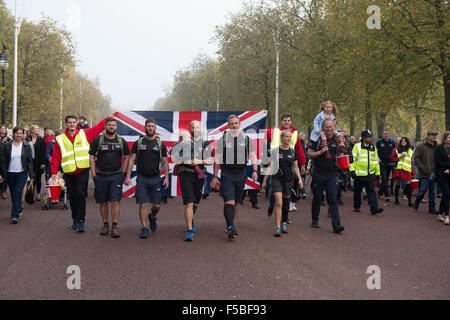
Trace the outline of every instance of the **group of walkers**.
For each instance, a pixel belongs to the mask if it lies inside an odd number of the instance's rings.
[[[24,137],[27,132],[21,127],[14,128],[12,138],[8,137],[4,126],[0,128],[0,196],[6,200],[6,184],[10,190],[12,202],[11,223],[17,224],[22,216],[22,197],[27,181],[35,182],[36,201],[40,200],[42,174],[46,171],[46,180],[57,181],[58,173],[62,172],[72,211],[72,230],[86,232],[86,202],[89,178],[93,179],[95,188],[94,197],[99,206],[103,225],[100,235],[120,238],[118,226],[123,185],[129,186],[136,180],[136,202],[139,206],[139,217],[141,224],[140,238],[148,239],[150,231],[157,232],[157,217],[161,208],[162,188],[169,188],[169,156],[176,165],[172,173],[179,176],[184,206],[184,215],[187,231],[185,241],[192,242],[196,233],[195,216],[201,200],[206,177],[206,166],[214,166],[213,177],[210,185],[213,191],[220,191],[224,202],[223,210],[228,240],[234,240],[240,234],[234,221],[243,202],[249,162],[252,168],[251,179],[259,183],[270,199],[269,216],[275,213],[275,238],[288,233],[289,215],[298,199],[306,196],[306,176],[310,173],[312,196],[312,228],[319,228],[320,208],[327,202],[333,232],[339,234],[345,229],[341,222],[338,205],[342,204],[341,192],[351,188],[354,192],[354,212],[361,212],[362,198],[367,198],[371,215],[380,215],[384,209],[379,206],[376,188],[378,183],[380,199],[389,202],[391,194],[395,194],[395,204],[400,205],[399,192],[402,185],[409,205],[417,210],[428,190],[429,196],[429,213],[437,214],[440,221],[449,224],[450,181],[450,132],[444,132],[442,144],[437,144],[437,132],[428,132],[427,139],[413,148],[408,138],[402,136],[396,144],[391,138],[389,131],[385,130],[383,136],[375,144],[370,130],[363,130],[359,143],[337,127],[338,110],[334,103],[327,101],[321,105],[308,144],[305,135],[292,126],[292,115],[283,114],[281,127],[267,130],[265,139],[267,150],[259,172],[257,151],[251,138],[242,131],[239,116],[231,115],[228,119],[228,128],[213,147],[202,135],[200,121],[191,121],[188,132],[181,132],[179,142],[169,151],[157,134],[157,122],[150,118],[145,123],[145,134],[137,139],[130,150],[126,140],[117,134],[117,120],[111,115],[90,129],[84,120],[81,124],[76,116],[70,115],[65,118],[66,130],[53,133],[52,128],[45,128],[45,137],[40,137],[38,126],[31,127],[28,141]],[[414,176],[419,178],[419,189],[413,204],[411,183]],[[442,195],[439,211],[435,211],[435,196],[436,184],[440,186]],[[341,157],[349,157],[350,167],[341,168],[336,164]],[[390,191],[390,181],[394,181],[395,192]]]

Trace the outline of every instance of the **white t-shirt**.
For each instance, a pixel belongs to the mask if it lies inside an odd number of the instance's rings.
[[[11,159],[8,170],[8,172],[15,173],[20,173],[24,171],[22,164],[22,158],[21,160],[22,152],[22,143],[17,147],[13,144],[12,143]]]

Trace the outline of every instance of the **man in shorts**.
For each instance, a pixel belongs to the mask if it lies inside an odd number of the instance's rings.
[[[195,231],[194,217],[201,199],[203,186],[205,182],[205,165],[212,165],[214,160],[209,142],[202,139],[201,130],[201,124],[197,121],[190,122],[190,137],[191,141],[187,142],[180,142],[175,145],[171,152],[172,158],[177,164],[180,164],[178,168],[183,200],[185,207],[184,214],[187,227],[187,235],[184,241],[192,242],[194,237]]]
[[[156,136],[156,121],[152,119],[148,119],[145,124],[146,135],[138,139],[133,145],[125,181],[125,185],[129,186],[131,183],[131,173],[136,163],[136,201],[139,206],[139,215],[142,227],[140,239],[147,239],[149,235],[147,220],[149,220],[150,228],[153,232],[157,232],[156,216],[160,210],[161,196],[161,187],[160,164],[163,164],[165,175],[163,186],[167,189],[169,186],[169,167],[166,146],[161,141],[159,136]],[[148,209],[148,204],[152,204],[151,212],[147,217]]]
[[[122,198],[122,192],[124,179],[128,165],[130,151],[127,142],[117,134],[117,123],[115,118],[107,118],[105,128],[105,133],[94,139],[90,146],[90,160],[91,176],[93,177],[95,188],[94,196],[96,201],[100,206],[100,211],[103,222],[103,227],[100,235],[106,236],[110,234],[112,238],[120,238],[120,234],[118,230],[118,222],[120,211],[120,202]],[[109,203],[111,204],[112,228],[109,227]]]
[[[214,167],[214,177],[211,182],[211,186],[213,191],[218,182],[218,173],[220,166],[222,170],[221,178],[222,180],[221,190],[224,201],[224,214],[227,226],[227,233],[229,241],[235,239],[239,234],[234,225],[234,219],[243,201],[243,197],[247,175],[247,163],[249,156],[253,167],[252,180],[258,182],[257,159],[253,143],[249,137],[244,132],[240,130],[241,125],[240,120],[236,115],[231,115],[228,119],[229,130],[219,139],[216,149],[216,155]]]

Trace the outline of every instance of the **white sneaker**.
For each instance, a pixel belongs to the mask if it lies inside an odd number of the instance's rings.
[[[445,218],[444,215],[440,214],[439,214],[437,219],[439,219],[437,220],[444,223],[445,222]]]
[[[449,216],[446,216],[444,224],[446,225],[450,225],[450,220]]]
[[[292,212],[293,210],[293,204],[294,203],[290,202],[289,207],[289,212]]]
[[[297,209],[295,203],[292,203],[292,211],[297,211]]]

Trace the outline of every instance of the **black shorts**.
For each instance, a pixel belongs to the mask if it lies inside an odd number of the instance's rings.
[[[272,179],[272,184],[271,189],[272,187],[272,193],[280,193],[280,192],[285,196],[290,196],[294,185],[294,180],[286,180],[288,181],[282,180],[277,176],[273,176]]]
[[[121,173],[110,176],[106,176],[96,175],[94,179],[95,188],[94,195],[97,204],[103,204],[108,202],[115,201],[120,202],[122,198],[122,192],[124,179],[124,175]]]
[[[187,172],[183,172],[180,176],[180,183],[182,192],[182,196],[184,205],[191,203],[199,204],[202,196],[202,191],[205,179],[198,179],[196,173]]]
[[[221,192],[224,202],[234,201],[239,204],[243,204],[245,186],[247,179],[247,172],[244,168],[244,170],[235,172],[224,170],[222,171],[221,180],[222,185],[221,188]]]

